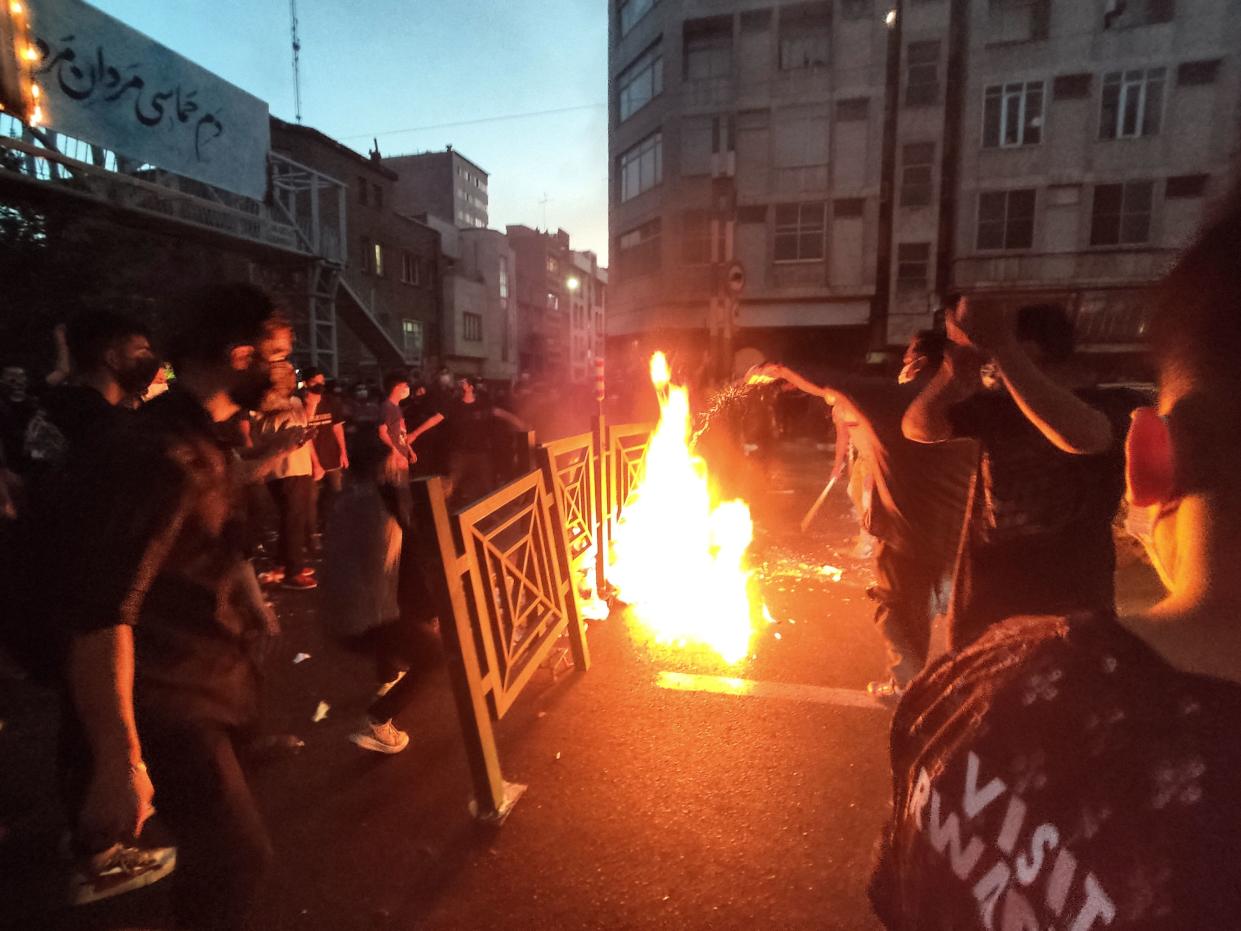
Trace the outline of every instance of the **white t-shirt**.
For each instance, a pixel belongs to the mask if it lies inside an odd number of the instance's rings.
[[[294,395],[284,402],[282,406],[261,412],[257,422],[258,436],[267,436],[289,427],[308,427],[308,418],[301,400]],[[277,463],[271,474],[271,478],[276,479],[297,476],[309,476],[313,474],[313,469],[310,444],[306,442]]]

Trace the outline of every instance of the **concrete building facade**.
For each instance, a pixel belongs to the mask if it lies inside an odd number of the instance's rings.
[[[613,344],[628,345],[639,333],[705,347],[720,339],[791,359],[897,345],[930,322],[949,294],[960,291],[1008,301],[1056,300],[1075,313],[1082,343],[1102,349],[1130,345],[1146,320],[1139,289],[1154,279],[1229,186],[1238,148],[1241,23],[1224,0],[827,0],[793,3],[764,0],[611,0],[610,8],[610,229],[613,273],[607,335]]]
[[[399,176],[376,159],[367,158],[314,129],[272,119],[272,149],[345,183],[346,248],[344,266],[330,286],[334,299],[334,313],[345,326],[336,328],[340,374],[351,376],[399,366],[420,369],[436,361],[441,353],[442,255],[439,233],[426,223],[401,214],[395,208],[395,187]]]
[[[583,384],[594,377],[594,359],[603,353],[609,269],[600,267],[595,252],[572,250],[569,234],[562,229],[552,233],[520,225],[507,226],[507,236],[515,258],[517,315],[520,370],[556,384]]]
[[[494,383],[512,383],[517,374],[518,357],[517,308],[513,292],[516,273],[514,255],[503,232],[486,229],[456,229],[443,220],[430,216],[429,223],[440,230],[447,260],[443,281],[443,364],[459,375],[473,375]]]
[[[448,220],[460,228],[486,228],[488,224],[488,174],[450,146],[443,151],[422,153],[385,158],[382,163],[398,175],[395,193],[395,207],[398,212],[412,216],[427,214]]]

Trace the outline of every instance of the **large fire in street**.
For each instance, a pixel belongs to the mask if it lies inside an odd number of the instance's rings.
[[[650,363],[651,379],[659,399],[661,415],[647,449],[642,477],[625,509],[616,532],[608,578],[636,622],[658,643],[679,646],[700,645],[714,650],[726,663],[738,663],[748,655],[760,606],[751,599],[746,554],[754,533],[749,508],[743,500],[713,502],[706,464],[691,449],[691,416],[686,388],[673,384],[665,354],[656,352]]]

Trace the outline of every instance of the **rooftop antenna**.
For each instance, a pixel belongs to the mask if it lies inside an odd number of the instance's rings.
[[[297,0],[290,0],[291,39],[292,51],[292,64],[294,84],[295,104],[295,116],[297,124],[302,124],[302,116],[299,57],[301,45],[299,35],[297,9]]]
[[[548,195],[545,191],[542,198],[538,203],[542,206],[543,229],[545,230],[548,228],[547,223],[547,205],[549,201]]]

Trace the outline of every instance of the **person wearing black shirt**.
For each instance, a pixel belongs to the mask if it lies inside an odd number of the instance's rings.
[[[345,471],[349,469],[349,459],[345,435],[345,414],[342,400],[328,391],[326,376],[319,368],[308,368],[302,373],[305,390],[303,402],[317,459],[323,474],[317,484],[317,491],[312,500],[312,531],[322,533],[331,514],[332,506],[342,491]]]
[[[951,570],[960,538],[966,494],[977,453],[973,443],[956,443],[928,446],[907,440],[901,433],[901,419],[907,407],[936,372],[943,359],[944,336],[927,330],[910,342],[899,381],[840,373],[828,376],[826,387],[818,387],[783,366],[767,366],[754,374],[785,379],[798,388],[834,405],[845,404],[853,411],[857,423],[850,431],[865,466],[874,477],[875,487],[869,511],[862,516],[863,528],[879,541],[875,554],[875,622],[885,639],[889,661],[888,678],[870,683],[868,691],[884,699],[896,698],[926,663],[930,644],[932,601]]]
[[[1066,388],[1074,374],[1066,364],[1073,347],[1072,325],[1062,308],[1050,304],[1021,308],[1015,322],[999,309],[963,300],[948,316],[948,333],[953,342],[946,366],[909,408],[904,419],[905,436],[922,443],[969,437],[980,442],[981,458],[968,511],[966,534],[956,572],[950,614],[950,644],[956,650],[971,643],[990,625],[1012,615],[1113,610],[1115,558],[1112,525],[1123,488],[1123,438],[1128,412],[1137,403],[1127,392]],[[980,390],[978,374],[982,360],[993,359],[1002,385],[995,391]]]
[[[239,409],[254,409],[273,384],[273,367],[287,364],[293,334],[262,290],[241,284],[212,286],[193,295],[176,310],[180,325],[169,347],[178,382],[90,452],[89,466],[72,474],[73,500],[65,530],[64,573],[56,612],[71,634],[67,677],[93,765],[79,820],[83,831],[117,839],[139,834],[158,792],[159,809],[176,837],[179,852],[172,898],[179,923],[200,928],[240,928],[272,855],[270,842],[238,759],[237,748],[256,719],[258,694],[256,645],[264,622],[254,609],[252,573],[245,559],[234,457],[217,430]]]
[[[448,480],[452,500],[457,504],[470,502],[490,492],[494,486],[494,454],[493,445],[495,420],[500,420],[517,430],[527,430],[526,425],[512,413],[494,405],[479,397],[472,379],[464,378],[459,381],[460,396],[449,399],[409,434],[408,442],[412,445],[418,437],[441,424],[445,425],[448,436],[449,475]]]
[[[1240,201],[1184,255],[1153,297],[1157,312],[1149,330],[1159,370],[1159,405],[1134,410],[1127,443],[1128,525],[1144,544],[1169,592],[1163,601],[1144,611],[1115,618],[1102,613],[1013,619],[994,626],[965,651],[943,657],[912,685],[896,712],[891,733],[894,803],[869,893],[876,912],[889,931],[1060,929],[1066,931],[1204,931],[1237,927],[1241,913],[1241,817],[1236,774],[1241,768],[1241,575],[1236,571],[1241,542],[1241,397],[1235,389],[1235,361],[1241,352],[1241,272],[1235,253],[1241,238]]]

